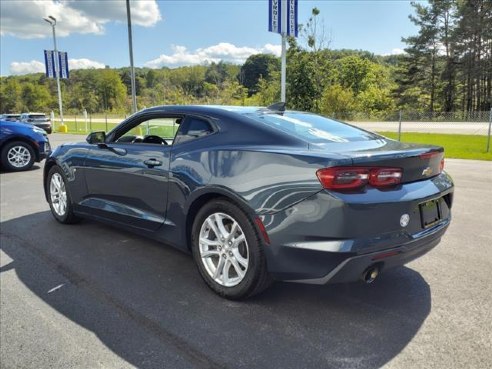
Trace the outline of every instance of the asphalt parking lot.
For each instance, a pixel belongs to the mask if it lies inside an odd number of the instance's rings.
[[[406,266],[386,273],[372,285],[352,284],[317,286],[277,283],[264,293],[244,302],[232,302],[220,298],[210,291],[200,278],[191,257],[164,245],[117,229],[90,221],[71,226],[60,225],[52,217],[42,191],[42,164],[25,173],[1,173],[0,328],[0,367],[9,368],[314,368],[490,368],[492,358],[492,162],[449,160],[445,163],[456,184],[453,223],[439,246],[428,254]],[[50,136],[53,146],[75,136],[55,134]]]

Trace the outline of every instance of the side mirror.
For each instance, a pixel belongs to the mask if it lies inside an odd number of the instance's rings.
[[[105,143],[106,137],[106,136],[105,132],[101,131],[99,132],[93,132],[88,135],[86,139],[86,141],[90,144],[98,144]]]

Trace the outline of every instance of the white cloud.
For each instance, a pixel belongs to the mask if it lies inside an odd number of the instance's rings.
[[[33,60],[29,62],[12,62],[10,65],[10,74],[15,75],[21,75],[33,73],[45,73],[45,64],[37,60]],[[81,59],[69,59],[68,61],[70,70],[78,69],[103,68],[106,66],[102,63],[88,59],[83,58]]]
[[[92,69],[90,68],[98,69],[105,68],[105,64],[99,62],[84,58],[80,58],[82,59],[70,59],[68,60],[69,68],[70,70],[79,69]]]
[[[281,45],[266,44],[263,48],[262,51],[263,53],[267,53],[272,54],[276,56],[280,56],[281,54]]]
[[[12,62],[10,65],[10,73],[15,75],[19,75],[33,73],[37,73],[44,72],[45,70],[45,64],[36,60],[33,60],[29,62]]]
[[[126,21],[126,6],[124,0],[87,0],[83,1],[65,0],[30,0],[28,1],[0,1],[0,9],[1,35],[12,35],[23,38],[39,38],[51,36],[51,27],[42,19],[50,15],[57,19],[56,31],[58,36],[67,36],[72,33],[86,33],[100,34],[104,33],[104,25],[111,21]],[[156,0],[136,1],[130,1],[132,14],[132,24],[148,27],[155,25],[161,18]]]
[[[223,61],[240,64],[244,62],[249,56],[260,53],[267,53],[279,56],[282,48],[278,45],[267,44],[260,48],[246,47],[239,47],[229,43],[220,43],[204,48],[200,48],[190,52],[185,46],[175,45],[172,46],[173,53],[170,55],[163,54],[156,58],[145,63],[145,66],[152,68],[159,68],[164,66],[175,67],[185,65],[195,65],[207,63]]]
[[[395,55],[399,55],[406,54],[405,50],[404,50],[400,48],[393,48],[391,51],[391,52],[383,54],[383,56]]]
[[[127,21],[126,6],[125,0],[93,0],[75,1],[71,0],[69,4],[71,8],[81,11],[82,13],[91,18],[95,18],[104,21],[115,20],[125,22]],[[130,6],[132,18],[132,24],[148,27],[155,25],[161,18],[158,6],[155,0],[144,0],[138,1],[132,0],[130,2]]]

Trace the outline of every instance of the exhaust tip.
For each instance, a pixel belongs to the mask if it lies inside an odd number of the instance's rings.
[[[369,284],[373,282],[378,277],[379,273],[379,269],[376,265],[376,267],[371,267],[366,270],[362,275],[362,280],[365,282],[363,283]]]

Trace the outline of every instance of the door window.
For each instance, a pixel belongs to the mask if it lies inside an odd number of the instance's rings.
[[[141,122],[137,125],[127,129],[127,131],[119,132],[115,138],[114,142],[119,143],[132,143],[155,144],[160,144],[164,145],[171,144],[177,132],[181,118],[165,117],[167,118],[152,118]]]
[[[205,136],[214,132],[214,131],[210,123],[205,120],[199,118],[193,117],[187,117],[181,125],[175,139],[174,144],[185,142],[193,139]]]

